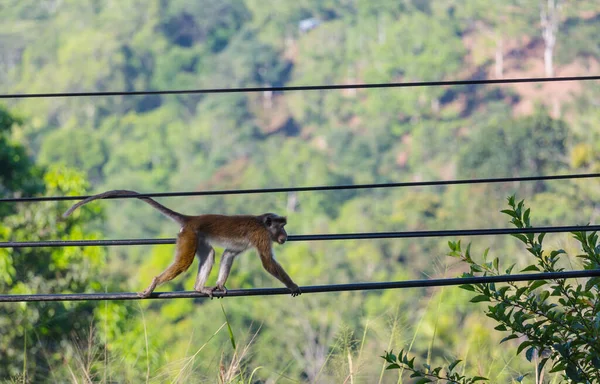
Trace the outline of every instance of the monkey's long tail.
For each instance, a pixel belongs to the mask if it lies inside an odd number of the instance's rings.
[[[111,190],[95,195],[89,197],[76,203],[63,214],[63,218],[68,217],[74,210],[83,205],[98,199],[103,199],[108,197],[128,195],[140,195],[137,192],[129,190]],[[136,197],[141,200],[142,200],[161,212],[163,214],[182,225],[184,224],[186,216],[170,209],[148,197]]]

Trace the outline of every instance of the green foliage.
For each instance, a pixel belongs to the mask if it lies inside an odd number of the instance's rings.
[[[467,177],[485,177],[485,175],[516,174],[528,175],[532,174],[538,175],[555,173],[566,165],[561,158],[566,149],[567,125],[563,120],[553,119],[544,108],[539,107],[533,115],[516,120],[508,119],[504,117],[491,120],[473,133],[471,141],[464,147],[458,166],[461,174]]]
[[[448,365],[445,370],[441,367],[432,368],[428,364],[424,364],[422,369],[415,366],[414,362],[415,358],[409,359],[408,353],[401,350],[399,354],[395,355],[392,351],[386,352],[384,356],[380,356],[389,364],[386,368],[387,370],[403,368],[411,373],[410,377],[415,379],[415,383],[420,384],[440,381],[444,382],[462,384],[469,384],[481,381],[487,381],[488,379],[480,376],[468,377],[457,372],[456,369],[461,360],[455,360]]]
[[[517,354],[524,351],[528,361],[536,360],[537,375],[542,374],[546,363],[551,363],[549,373],[562,372],[565,379],[574,382],[595,382],[600,380],[600,361],[597,357],[600,352],[600,343],[598,337],[600,326],[596,320],[600,312],[600,298],[597,284],[599,279],[591,278],[585,284],[573,283],[564,279],[531,281],[523,285],[512,283],[497,289],[494,284],[466,285],[462,288],[473,291],[476,295],[471,302],[486,301],[492,302],[485,314],[498,323],[497,330],[510,332],[502,341],[520,338]],[[563,249],[548,251],[543,250],[544,233],[537,235],[530,233],[513,235],[526,245],[527,250],[535,259],[537,263],[528,265],[522,271],[557,272],[565,270],[558,263],[566,253]],[[451,243],[451,256],[458,257],[469,265],[470,271],[462,276],[511,274],[514,265],[504,270],[497,257],[493,261],[480,264],[473,261],[469,253],[469,246],[463,253],[459,243]],[[596,233],[577,232],[572,234],[582,247],[583,254],[578,255],[585,269],[600,269],[600,249]],[[517,202],[512,195],[508,200],[509,208],[502,212],[511,217],[511,223],[518,228],[531,228],[531,210],[525,207],[523,201]]]
[[[470,301],[474,303],[489,302],[485,314],[497,323],[496,330],[509,333],[500,341],[518,340],[516,354],[524,353],[527,360],[535,363],[535,377],[542,377],[546,370],[549,374],[561,373],[564,380],[577,383],[590,383],[600,381],[600,342],[598,337],[600,329],[597,319],[600,314],[600,292],[598,288],[599,278],[589,278],[585,284],[570,282],[566,279],[546,280],[534,280],[521,284],[512,281],[502,288],[493,283],[463,284],[461,288],[474,294]],[[547,251],[543,248],[544,233],[538,234],[529,233],[512,235],[523,243],[536,262],[524,268],[520,272],[559,272],[565,270],[558,264],[566,253],[563,249]],[[483,264],[473,261],[470,243],[463,252],[460,241],[455,242],[449,241],[450,255],[469,265],[469,272],[463,273],[462,277],[511,275],[515,265],[504,268],[497,257],[488,262],[488,249],[483,254]],[[414,358],[409,360],[404,351],[397,357],[390,352],[383,357],[389,364],[388,369],[403,368],[413,372],[412,377],[422,377],[425,381],[432,377],[458,383],[471,382],[483,379],[479,377],[469,378],[451,374],[459,360],[452,362],[445,376],[440,376],[441,367],[432,368],[425,364],[425,369],[415,368]],[[572,235],[580,243],[583,253],[577,256],[586,270],[600,269],[600,247],[596,233],[576,232]],[[509,209],[501,211],[511,217],[510,221],[516,228],[531,228],[531,210],[525,207],[523,199],[517,203],[512,195],[508,200]]]
[[[161,23],[161,30],[172,44],[183,47],[190,47],[196,44],[206,44],[211,53],[217,53],[223,50],[230,40],[249,18],[248,10],[243,2],[231,0],[216,2],[208,0],[197,1],[189,0],[176,0],[169,2],[165,2],[163,11],[166,19]]]
[[[0,105],[0,196],[6,197],[18,195],[30,196],[33,194],[41,192],[43,186],[40,180],[41,171],[38,167],[34,166],[24,147],[12,139],[11,134],[12,130],[15,125],[22,124],[22,120],[9,112],[7,109]],[[10,212],[3,205],[0,209],[0,217]]]
[[[43,372],[61,361],[65,354],[69,354],[68,342],[77,335],[85,332],[92,322],[94,305],[90,303],[78,303],[58,302],[20,305],[9,303],[0,305],[0,325],[4,331],[0,347],[0,364],[4,368],[2,375],[16,374],[24,369],[35,379]],[[105,252],[99,248],[14,248],[0,251],[0,291],[6,294],[68,293],[98,291],[102,289],[98,272],[104,264]],[[0,238],[4,241],[26,241],[96,239],[99,235],[85,231],[79,221],[91,219],[93,210],[89,208],[85,209],[78,215],[78,219],[65,222],[58,219],[69,203],[48,203],[19,205],[14,214],[4,218],[0,230]],[[45,192],[51,195],[85,194],[87,184],[80,173],[57,167],[51,167],[44,175]]]

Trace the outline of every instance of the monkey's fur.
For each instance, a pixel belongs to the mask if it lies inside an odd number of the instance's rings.
[[[229,216],[209,214],[194,216],[183,215],[168,208],[148,197],[137,197],[181,225],[176,244],[175,260],[164,272],[154,278],[149,286],[138,295],[143,298],[149,297],[156,287],[161,284],[169,281],[188,269],[196,256],[199,261],[199,265],[196,282],[194,287],[195,291],[207,294],[212,298],[215,290],[226,292],[225,283],[229,275],[232,264],[236,256],[250,248],[254,248],[258,251],[263,266],[268,272],[286,285],[291,291],[292,296],[296,296],[302,293],[299,288],[275,259],[272,250],[272,242],[283,244],[287,239],[287,234],[284,227],[287,223],[287,218],[271,213],[266,213],[260,216],[242,215]],[[136,192],[127,190],[113,190],[89,197],[75,204],[62,215],[66,218],[77,208],[94,200],[115,196],[132,195],[140,195]],[[214,263],[215,253],[212,245],[218,245],[225,248],[221,261],[216,286],[211,287],[204,286]]]

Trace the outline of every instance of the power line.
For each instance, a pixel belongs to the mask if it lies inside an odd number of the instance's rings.
[[[17,99],[32,98],[82,97],[117,96],[152,95],[200,94],[214,94],[231,93],[277,91],[281,92],[294,91],[332,90],[351,89],[394,88],[428,87],[439,86],[473,85],[490,84],[528,83],[600,80],[600,76],[573,76],[569,77],[531,78],[495,79],[471,80],[439,81],[428,81],[397,83],[342,84],[299,86],[231,88],[214,88],[179,90],[136,91],[79,92],[38,93],[4,94],[0,95],[0,99],[17,98]]]
[[[587,225],[585,226],[564,226],[519,228],[495,228],[483,229],[449,230],[413,231],[395,232],[369,232],[361,233],[289,235],[287,241],[321,241],[344,240],[384,239],[395,238],[416,238],[460,236],[481,236],[538,233],[558,233],[584,231],[600,231],[600,225]],[[62,240],[15,242],[0,242],[0,248],[22,248],[29,247],[33,248],[46,247],[98,246],[119,246],[175,244],[176,238],[164,238],[162,239],[129,239],[107,240]]]
[[[600,269],[594,270],[583,270],[526,274],[456,278],[428,279],[388,282],[359,283],[307,286],[301,287],[302,293],[314,293],[395,289],[452,286],[466,284],[495,283],[576,278],[600,277]],[[140,299],[136,293],[125,293],[119,292],[115,293],[60,294],[44,294],[0,295],[0,302],[29,302],[52,301],[87,301],[110,300],[133,300]],[[278,295],[287,295],[291,292],[286,288],[258,288],[250,289],[228,290],[227,294],[215,292],[213,297],[267,296]],[[155,292],[148,298],[153,299],[198,298],[207,298],[207,295],[193,291],[182,291],[178,292]]]
[[[536,176],[491,178],[445,180],[406,182],[365,184],[318,186],[292,187],[272,188],[200,191],[172,192],[142,193],[135,195],[123,195],[108,197],[104,199],[156,197],[210,196],[215,195],[229,195],[252,194],[293,192],[326,191],[368,189],[409,187],[436,186],[458,185],[465,184],[500,183],[535,181],[596,178],[600,177],[600,173],[591,173],[587,174],[548,175]],[[0,198],[0,203],[19,202],[60,201],[75,200],[81,200],[90,197],[90,195],[83,196],[53,196],[31,197]]]

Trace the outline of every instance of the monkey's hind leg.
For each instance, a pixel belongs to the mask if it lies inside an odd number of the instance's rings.
[[[157,286],[171,280],[189,268],[193,261],[197,246],[197,238],[195,232],[188,229],[182,228],[177,238],[175,258],[170,266],[158,276],[154,277],[150,285],[142,292],[138,293],[138,296],[142,298],[148,298]]]
[[[197,276],[194,288],[195,291],[206,294],[212,299],[212,289],[205,287],[206,282],[214,264],[215,256],[215,252],[211,245],[202,240],[198,245],[196,253],[199,263]]]

